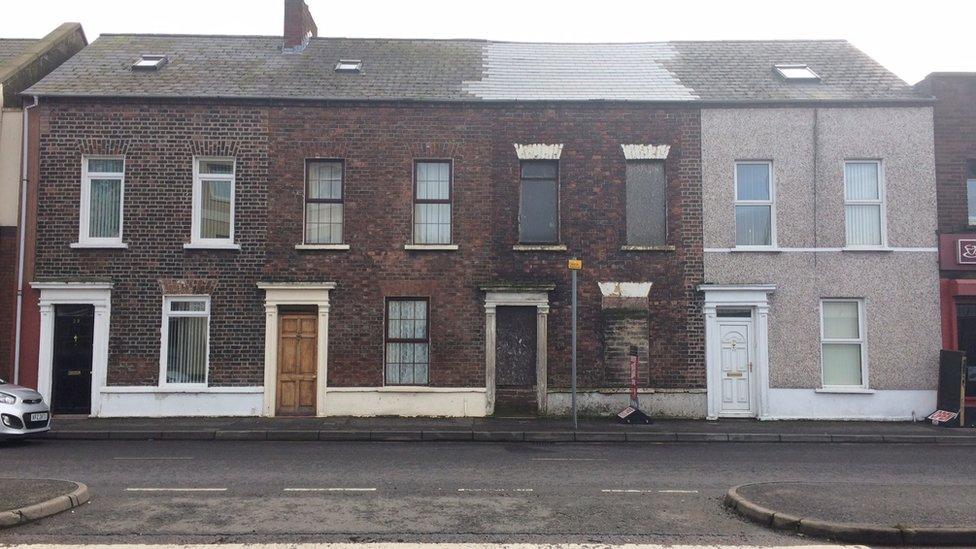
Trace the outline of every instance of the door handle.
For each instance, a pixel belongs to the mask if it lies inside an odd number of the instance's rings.
[[[748,364],[748,369],[751,373],[753,369],[753,364],[754,363],[750,362]]]

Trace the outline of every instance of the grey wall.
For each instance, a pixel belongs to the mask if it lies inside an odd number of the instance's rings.
[[[921,107],[876,108],[708,109],[702,111],[702,154],[704,209],[705,282],[723,284],[772,283],[778,288],[771,296],[769,336],[770,388],[815,388],[820,386],[819,299],[833,297],[857,297],[865,300],[869,376],[872,389],[934,389],[940,338],[936,237],[936,210],[931,108]],[[775,191],[777,244],[781,248],[839,248],[844,246],[843,161],[855,159],[881,159],[886,201],[888,244],[897,251],[883,252],[820,251],[740,252],[723,251],[734,246],[733,173],[736,160],[772,160]],[[931,248],[930,252],[904,248]]]

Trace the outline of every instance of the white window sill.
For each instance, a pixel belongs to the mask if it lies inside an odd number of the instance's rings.
[[[627,252],[671,252],[676,250],[676,247],[672,245],[657,245],[653,246],[635,245],[623,245],[620,249]]]
[[[342,251],[351,249],[349,244],[297,244],[293,247],[297,250],[325,250]]]
[[[876,390],[859,387],[824,387],[822,388],[815,389],[815,392],[821,394],[875,394]]]
[[[730,249],[731,252],[738,253],[781,253],[782,249],[775,246],[738,246]]]
[[[419,251],[455,251],[459,249],[458,244],[408,244],[404,245],[404,250]]]
[[[558,252],[567,251],[567,246],[560,244],[543,244],[539,245],[531,244],[518,244],[512,247],[513,251],[522,252],[536,252],[541,251]]]
[[[893,252],[893,248],[885,246],[879,247],[843,247],[841,250],[844,252]]]
[[[127,243],[122,242],[106,243],[76,242],[69,244],[69,247],[75,249],[124,249],[128,248]]]
[[[244,394],[263,393],[263,387],[259,386],[242,386],[238,387],[216,386],[208,386],[200,384],[189,384],[185,385],[173,384],[159,386],[105,386],[100,389],[100,393],[107,394],[198,394],[202,393],[219,394]]]
[[[203,243],[198,242],[194,243],[187,243],[183,245],[184,249],[197,250],[240,250],[241,248],[239,244],[233,243]]]

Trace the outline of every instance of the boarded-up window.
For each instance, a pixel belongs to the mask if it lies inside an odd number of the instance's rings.
[[[521,163],[521,179],[519,223],[519,242],[531,244],[549,244],[558,243],[558,167],[556,161],[530,161]]]
[[[663,161],[630,161],[626,167],[626,212],[627,244],[633,246],[660,246],[666,244],[667,234],[667,188]]]

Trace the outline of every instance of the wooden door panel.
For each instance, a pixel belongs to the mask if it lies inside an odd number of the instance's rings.
[[[277,413],[281,415],[314,415],[316,410],[317,377],[317,318],[314,314],[300,313],[281,314],[279,318],[278,386]]]

